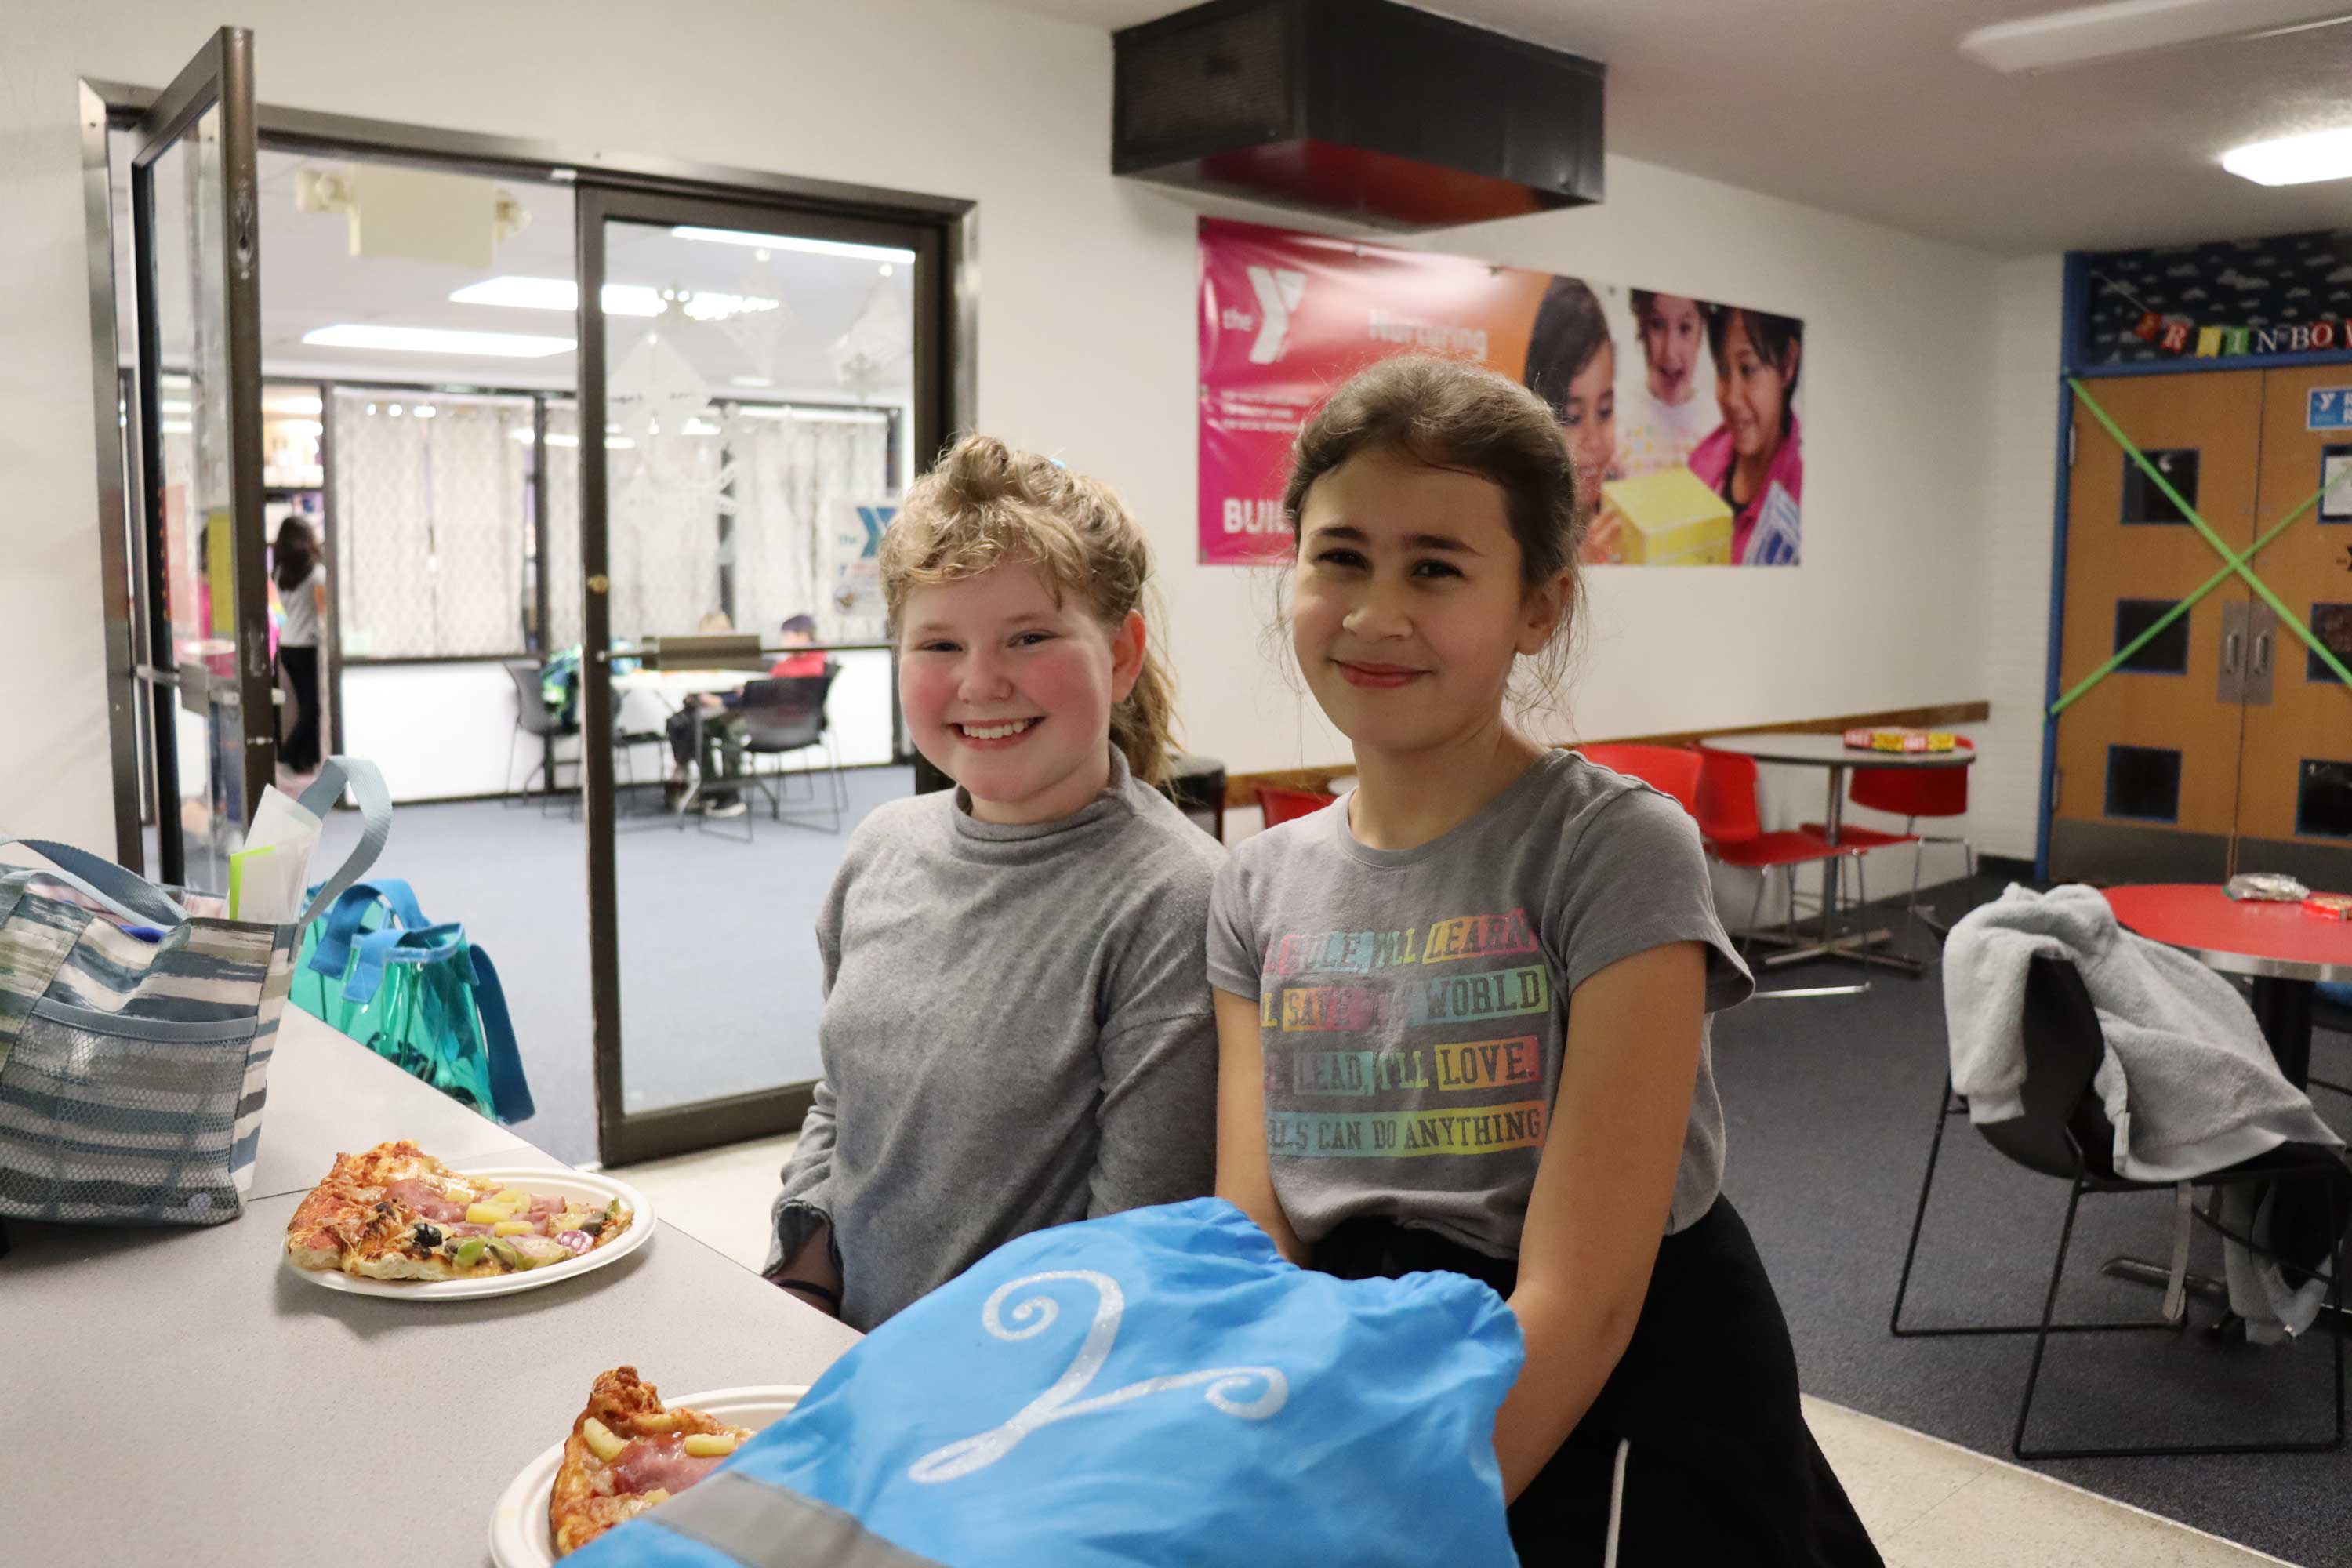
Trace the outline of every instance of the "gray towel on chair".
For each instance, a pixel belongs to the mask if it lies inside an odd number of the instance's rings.
[[[2105,1053],[2094,1084],[2116,1131],[2113,1160],[2118,1173],[2137,1181],[2168,1182],[2231,1166],[2290,1141],[2342,1146],[2304,1093],[2284,1079],[2247,1004],[2230,983],[2187,954],[2122,930],[2103,895],[2087,886],[2064,886],[2042,895],[2012,884],[1998,900],[1972,911],[1951,931],[1944,958],[1945,999],[1954,1089],[1968,1099],[1972,1121],[1996,1121],[2021,1115],[2023,999],[2029,959],[2042,955],[2068,958],[2081,972],[2105,1036]]]
[[[1993,1122],[2021,1116],[2023,1001],[2030,958],[2044,955],[2068,958],[2080,971],[2098,1016],[2106,1047],[2093,1085],[2115,1130],[2114,1164],[2117,1173],[2137,1182],[2171,1182],[2226,1168],[2291,1141],[2341,1147],[2342,1142],[2282,1073],[2248,1005],[2230,983],[2189,955],[2121,929],[2103,894],[2086,886],[2063,886],[2042,895],[2012,884],[1998,900],[1974,910],[1952,928],[1944,954],[1945,996],[1953,1088],[1967,1099],[1972,1122]],[[2274,1264],[2231,1242],[2224,1247],[2231,1304],[2257,1340],[2308,1329],[2325,1295],[2324,1280],[2290,1289]],[[2259,1190],[2242,1187],[2225,1199],[2224,1218],[2239,1234],[2263,1234]]]

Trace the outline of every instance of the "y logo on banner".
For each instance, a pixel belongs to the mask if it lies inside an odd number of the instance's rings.
[[[1250,363],[1269,364],[1282,355],[1293,311],[1300,302],[1307,279],[1304,273],[1291,269],[1251,266],[1245,268],[1261,310],[1261,327],[1248,354]]]
[[[897,507],[877,505],[857,505],[855,509],[858,519],[865,531],[865,539],[858,554],[861,559],[876,558],[882,533],[895,514]]]

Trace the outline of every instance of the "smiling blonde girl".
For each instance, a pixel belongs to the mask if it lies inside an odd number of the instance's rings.
[[[959,442],[911,491],[879,550],[884,595],[898,648],[900,700],[909,738],[958,788],[882,805],[856,830],[818,922],[827,997],[819,1037],[824,1072],[775,1205],[769,1278],[860,1329],[869,1329],[1008,1240],[1049,1226],[1205,1194],[1212,1185],[1216,1045],[1200,935],[1221,848],[1157,791],[1170,753],[1171,692],[1143,616],[1150,556],[1139,528],[1110,490],[1044,458],[977,436]]]

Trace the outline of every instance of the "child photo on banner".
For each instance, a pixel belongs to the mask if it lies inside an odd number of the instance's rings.
[[[1804,324],[1795,318],[1698,298],[1215,219],[1200,219],[1200,561],[1241,565],[1279,558],[1288,544],[1279,498],[1288,445],[1324,395],[1367,363],[1395,353],[1431,353],[1475,361],[1538,392],[1559,415],[1592,521],[1582,552],[1587,563],[1643,565],[1797,565],[1801,558],[1802,443],[1800,391]]]

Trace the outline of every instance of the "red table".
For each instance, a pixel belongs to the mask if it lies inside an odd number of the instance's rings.
[[[2253,1010],[2284,1072],[2299,1089],[2307,1085],[2315,983],[2352,981],[2352,922],[2323,919],[2306,912],[2298,904],[2231,900],[2220,885],[2162,884],[2118,887],[2104,890],[2120,923],[2140,935],[2184,950],[2218,972],[2252,977]]]

